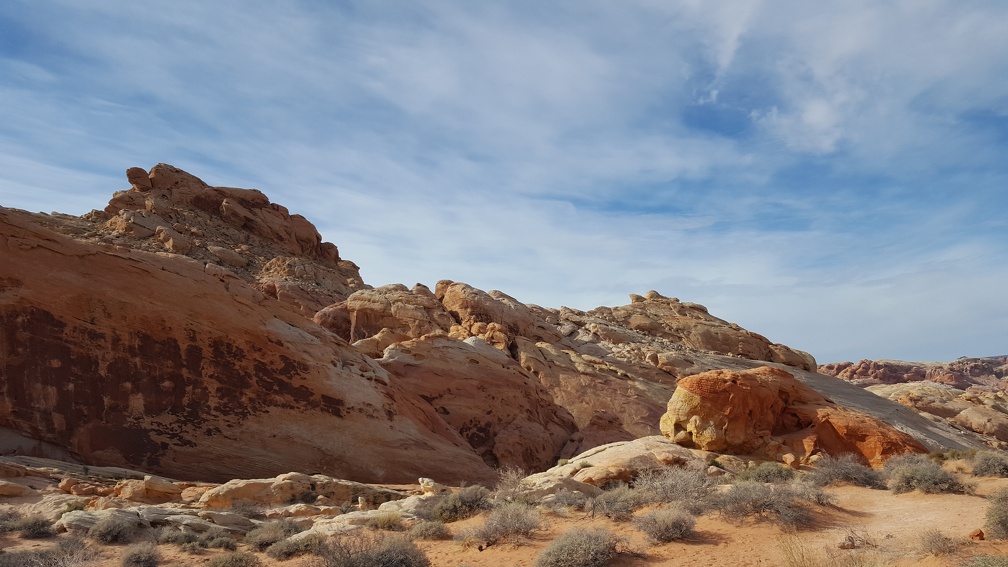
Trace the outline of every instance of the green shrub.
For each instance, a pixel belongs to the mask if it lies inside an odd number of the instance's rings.
[[[979,476],[985,476],[1008,477],[1008,457],[1002,454],[989,451],[984,451],[976,454],[973,461],[973,474]]]
[[[742,481],[732,485],[730,489],[718,495],[713,500],[713,507],[726,519],[736,521],[749,517],[772,520],[789,527],[800,527],[809,525],[814,520],[811,511],[800,500],[797,491],[788,485],[770,485],[748,481]]]
[[[610,565],[612,560],[620,553],[618,549],[622,542],[608,530],[604,528],[573,528],[553,540],[536,559],[535,567],[604,567]]]
[[[995,539],[1008,539],[1008,488],[1003,488],[993,493],[987,497],[989,502],[986,514],[986,520],[985,527],[988,536]]]
[[[263,551],[272,545],[304,530],[300,525],[290,520],[285,519],[271,521],[260,525],[247,533],[245,537],[244,542],[259,551]]]
[[[540,521],[538,512],[519,502],[510,502],[493,509],[481,528],[477,529],[473,536],[489,545],[503,541],[518,542],[523,538],[531,537],[532,533],[540,528]]]
[[[247,552],[230,552],[225,554],[216,556],[210,559],[206,565],[209,567],[262,567],[262,563],[254,554]]]
[[[34,515],[17,521],[16,528],[20,536],[25,539],[40,539],[52,537],[55,535],[51,522],[43,516]]]
[[[794,470],[779,463],[771,462],[764,462],[755,467],[749,468],[741,472],[737,477],[738,480],[768,483],[778,483],[790,481],[796,474]]]
[[[685,510],[674,508],[662,508],[645,513],[634,518],[633,524],[636,528],[645,533],[657,542],[667,542],[686,538],[692,535],[697,518]]]
[[[113,516],[106,516],[94,524],[87,532],[88,536],[104,544],[122,543],[127,541],[132,538],[136,531],[138,522],[124,518]]]
[[[122,562],[123,567],[157,567],[160,559],[156,546],[150,542],[146,542],[129,546],[125,551]]]
[[[884,474],[871,468],[859,461],[855,454],[843,454],[835,457],[824,455],[819,458],[815,465],[815,470],[805,476],[805,480],[817,486],[826,486],[843,483],[871,488],[881,489],[886,487]]]
[[[489,492],[485,487],[474,485],[459,490],[448,495],[435,506],[433,512],[435,517],[444,522],[452,522],[470,517],[489,507],[487,499]]]
[[[590,499],[585,507],[594,515],[599,514],[614,520],[620,521],[629,519],[635,509],[643,504],[641,494],[624,484],[620,484]]]
[[[902,493],[918,490],[925,493],[971,493],[974,488],[970,485],[962,482],[954,474],[944,470],[941,466],[923,455],[902,455],[891,459],[886,464],[885,468],[889,476],[889,488],[895,493]]]

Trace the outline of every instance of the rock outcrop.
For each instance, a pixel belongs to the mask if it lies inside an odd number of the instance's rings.
[[[713,371],[688,377],[680,381],[678,389],[669,401],[667,413],[662,417],[661,428],[664,435],[685,446],[724,453],[761,455],[765,457],[804,461],[821,451],[832,455],[855,453],[874,466],[880,465],[891,456],[908,452],[926,452],[925,447],[911,437],[870,416],[837,406],[781,369],[765,367],[742,372]]]
[[[272,476],[294,469],[360,481],[399,482],[426,476],[440,482],[491,482],[495,466],[513,466],[532,472],[602,444],[655,435],[679,380],[713,369],[744,370],[767,364],[789,369],[806,381],[828,380],[832,386],[872,398],[867,410],[889,415],[895,405],[847,384],[816,375],[814,358],[710,315],[704,307],[657,294],[631,295],[631,304],[584,311],[524,304],[507,294],[443,279],[432,290],[425,285],[368,287],[356,268],[307,220],[268,199],[260,190],[214,187],[172,166],[159,164],[150,170],[128,169],[129,190],[116,192],[106,208],[79,217],[0,210],[0,449],[76,458],[88,464],[138,468],[176,479],[216,480]],[[141,475],[116,489],[136,501],[198,500],[207,490],[193,485],[160,492]],[[83,482],[67,491],[109,497]],[[944,447],[949,437],[933,437]]]
[[[964,358],[946,363],[927,363],[881,360],[862,360],[856,363],[850,362],[831,363],[818,366],[821,373],[837,377],[862,386],[916,382],[924,381],[949,385],[961,390],[973,388],[979,390],[1005,390],[1008,385],[1008,365],[999,356],[989,358]]]
[[[875,394],[914,409],[931,419],[944,421],[956,427],[974,432],[985,437],[988,444],[998,448],[1008,448],[1008,396],[1003,392],[981,392],[966,391],[944,384],[927,381],[867,386],[867,390]]]

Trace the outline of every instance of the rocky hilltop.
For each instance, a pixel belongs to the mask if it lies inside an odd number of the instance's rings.
[[[709,314],[705,307],[652,292],[632,296],[629,305],[583,310],[526,305],[502,292],[479,290],[461,282],[371,287],[310,222],[254,190],[212,186],[172,166],[159,164],[150,170],[128,169],[129,190],[116,192],[107,206],[80,217],[0,209],[0,450],[76,460],[87,464],[138,468],[176,478],[221,481],[236,477],[268,477],[293,470],[367,482],[405,482],[427,475],[443,482],[486,481],[507,465],[534,472],[599,445],[665,433],[688,447],[704,448],[712,437],[696,429],[700,421],[738,429],[753,408],[743,402],[757,390],[769,407],[759,428],[739,429],[749,440],[718,448],[802,464],[823,451],[853,451],[874,464],[897,452],[978,446],[978,438],[817,372],[814,358]],[[673,394],[720,392],[711,403],[672,404]],[[677,393],[677,383],[688,376],[690,387]]]

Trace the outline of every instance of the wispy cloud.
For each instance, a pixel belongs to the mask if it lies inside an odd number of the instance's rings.
[[[369,2],[261,4],[180,0],[168,10],[117,0],[90,2],[10,0],[0,9],[0,205],[84,213],[124,186],[123,169],[165,161],[189,170],[211,183],[255,187],[312,219],[373,284],[457,279],[547,306],[617,304],[649,288],[708,305],[714,313],[827,360],[873,357],[936,359],[1002,352],[1008,305],[997,293],[1008,275],[1008,226],[1001,213],[1008,204],[1008,118],[1008,61],[1003,56],[1008,7],[999,3],[907,2],[654,2]]]

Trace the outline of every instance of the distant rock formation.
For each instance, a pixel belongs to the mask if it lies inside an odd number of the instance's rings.
[[[932,363],[862,360],[857,363],[847,362],[827,364],[819,367],[820,372],[840,378],[863,387],[876,394],[911,408],[932,419],[944,421],[953,427],[983,435],[988,445],[1000,448],[1008,448],[1008,365],[1003,357],[965,358],[946,363]]]
[[[744,370],[765,365],[787,368],[804,379],[825,380],[879,404],[883,414],[896,405],[841,382],[814,375],[814,358],[710,315],[704,307],[652,292],[632,297],[629,305],[584,311],[526,305],[509,295],[443,279],[431,288],[394,284],[372,289],[306,219],[273,202],[257,190],[214,187],[172,166],[159,164],[150,170],[128,169],[129,190],[116,192],[107,207],[80,217],[0,209],[0,451],[36,450],[51,456],[67,451],[87,464],[135,467],[179,479],[215,480],[274,476],[294,469],[368,482],[409,482],[421,475],[442,482],[489,481],[498,467],[518,467],[530,473],[600,445],[660,434],[659,422],[680,379],[714,369]],[[939,444],[950,438],[928,431]]]

